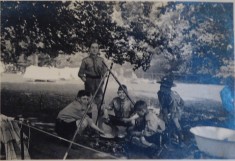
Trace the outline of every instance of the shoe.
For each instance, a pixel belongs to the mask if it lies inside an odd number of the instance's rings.
[[[117,138],[118,137],[120,139],[122,139],[126,137],[126,135],[124,134],[118,134]]]
[[[184,140],[184,136],[181,132],[179,135],[179,138],[182,142]]]

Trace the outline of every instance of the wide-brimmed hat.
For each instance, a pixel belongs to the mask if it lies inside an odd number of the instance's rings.
[[[172,77],[168,76],[165,76],[159,81],[156,82],[159,83],[164,86],[169,87],[175,87],[176,85],[176,84],[172,82],[174,81]]]

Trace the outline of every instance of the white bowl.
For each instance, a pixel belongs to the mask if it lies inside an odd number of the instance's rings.
[[[221,158],[235,159],[235,130],[233,130],[225,128],[208,126],[198,126],[190,129],[190,132],[194,134],[198,148],[202,151],[212,156],[218,157]]]

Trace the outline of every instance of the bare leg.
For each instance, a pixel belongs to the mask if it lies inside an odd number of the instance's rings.
[[[178,118],[174,118],[173,120],[175,125],[177,128],[177,134],[179,138],[179,142],[181,145],[184,139],[184,137],[182,131],[181,125],[179,123],[179,119]]]
[[[178,118],[173,118],[173,121],[178,130],[181,130],[181,126],[179,122]]]
[[[96,122],[98,115],[98,111],[97,106],[93,105],[95,106],[92,106],[92,121],[95,122]]]
[[[87,119],[84,119],[80,127],[78,127],[80,123],[81,120],[77,120],[76,122],[77,128],[79,128],[78,134],[81,135],[84,130],[88,125],[88,123]]]

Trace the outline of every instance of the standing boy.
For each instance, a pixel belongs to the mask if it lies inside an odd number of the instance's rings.
[[[78,75],[82,80],[84,83],[86,92],[87,91],[89,91],[94,95],[103,77],[104,77],[107,70],[103,63],[104,61],[104,59],[99,56],[99,46],[97,42],[92,42],[90,46],[89,52],[89,56],[84,58],[82,61]],[[95,98],[95,102],[98,108],[100,107],[102,99],[103,92],[102,90],[103,86],[103,82],[97,93]],[[96,115],[91,117],[95,118],[92,120],[96,120],[97,118],[98,113],[98,109],[92,109],[97,111],[91,115]]]
[[[158,94],[158,98],[161,106],[160,115],[162,115],[163,119],[167,125],[168,131],[169,131],[169,135],[170,137],[173,133],[173,129],[176,129],[179,140],[180,145],[184,145],[180,143],[182,143],[183,139],[182,129],[180,124],[179,121],[181,117],[182,108],[184,104],[184,101],[176,91],[172,91],[171,88],[177,86],[173,83],[173,79],[172,76],[165,76],[157,83],[160,83],[160,89],[157,94]]]

